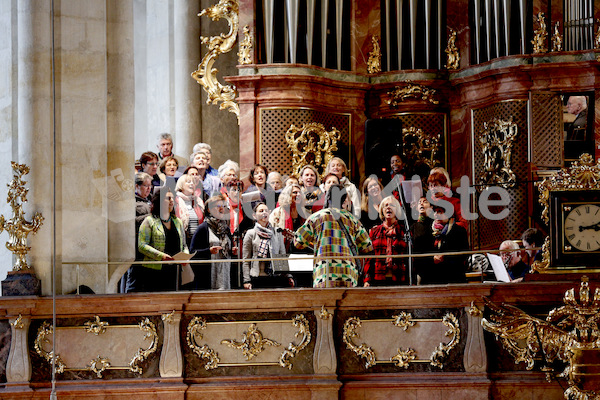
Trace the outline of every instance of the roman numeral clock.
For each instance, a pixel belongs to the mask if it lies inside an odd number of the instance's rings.
[[[534,264],[533,269],[539,272],[559,272],[567,270],[581,270],[600,269],[600,162],[594,163],[593,157],[588,154],[583,154],[578,161],[574,162],[570,168],[562,170],[537,184],[540,192],[539,201],[543,208],[542,213],[543,220],[548,224],[549,234],[543,247],[543,261]]]

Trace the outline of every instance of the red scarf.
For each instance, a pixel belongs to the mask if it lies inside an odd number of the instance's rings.
[[[383,226],[385,230],[386,240],[386,256],[393,256],[393,241],[395,237],[396,239],[397,233],[397,221],[390,226],[387,221],[383,221]],[[387,257],[385,261],[387,266],[391,266],[393,261],[392,257]]]
[[[230,217],[229,221],[230,223],[230,231],[232,235],[233,235],[237,228],[240,226],[244,216],[242,210],[239,206],[240,206],[240,203],[233,203],[229,196],[226,196],[229,207]],[[239,210],[238,215],[238,223],[236,227],[235,223],[235,217],[236,209],[238,209]]]

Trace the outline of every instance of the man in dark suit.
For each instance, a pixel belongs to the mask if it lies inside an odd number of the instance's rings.
[[[587,100],[585,96],[570,96],[568,100],[566,108],[570,114],[575,115],[575,119],[570,126],[567,132],[567,140],[586,140],[587,116]]]

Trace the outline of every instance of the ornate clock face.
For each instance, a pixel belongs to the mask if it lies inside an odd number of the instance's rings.
[[[562,207],[563,209],[564,223],[563,227],[565,240],[564,245],[564,251],[580,251],[587,252],[598,251],[600,248],[600,206],[595,204],[571,204],[563,203]]]

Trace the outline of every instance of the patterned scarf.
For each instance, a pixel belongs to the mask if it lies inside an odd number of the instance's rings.
[[[389,225],[387,221],[383,221],[383,226],[385,230],[386,240],[386,255],[389,256],[393,255],[393,250],[392,246],[394,238],[396,238],[397,234],[397,228],[398,224],[395,222]],[[391,257],[388,257],[384,260],[387,266],[391,267],[393,260]]]
[[[450,218],[447,223],[443,223],[437,220],[434,221],[432,227],[433,231],[432,232],[434,239],[434,246],[439,249],[441,248],[442,242],[444,238],[451,229],[454,223],[454,218]]]
[[[257,258],[267,258],[269,254],[269,246],[273,233],[270,224],[264,227],[258,223],[256,223],[254,228],[256,233],[261,239],[258,251]]]

